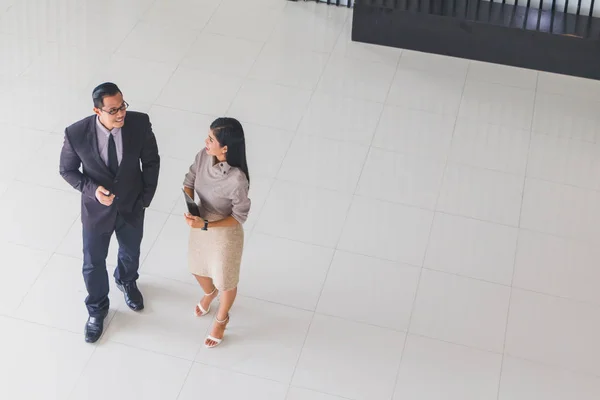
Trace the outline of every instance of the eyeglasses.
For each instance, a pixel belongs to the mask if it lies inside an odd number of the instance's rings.
[[[109,114],[110,115],[114,115],[118,113],[120,111],[125,111],[129,106],[129,104],[128,103],[124,101],[122,105],[120,107],[116,108],[111,108],[110,110],[106,110],[102,109],[101,110]]]

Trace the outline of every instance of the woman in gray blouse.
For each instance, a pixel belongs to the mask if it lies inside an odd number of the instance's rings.
[[[244,241],[244,231],[242,225],[246,220],[252,203],[248,197],[249,185],[249,174],[246,159],[244,131],[240,122],[232,118],[219,118],[211,124],[205,143],[207,147],[199,152],[184,179],[184,190],[193,199],[196,193],[199,200],[200,217],[185,213],[185,220],[191,228],[188,249],[188,262],[190,271],[199,283],[205,295],[195,307],[195,315],[199,317],[209,313],[211,303],[221,291],[219,307],[212,330],[205,341],[205,345],[210,348],[217,346],[223,339],[225,328],[229,320],[229,311],[235,301]]]

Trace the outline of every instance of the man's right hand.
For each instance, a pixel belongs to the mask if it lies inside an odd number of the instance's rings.
[[[99,186],[96,190],[95,195],[98,201],[105,206],[111,206],[113,202],[115,195],[110,193],[111,192],[102,186]]]

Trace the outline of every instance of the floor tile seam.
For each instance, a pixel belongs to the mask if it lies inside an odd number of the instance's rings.
[[[407,325],[407,332],[411,331],[412,324],[421,283],[423,274],[423,268],[420,268],[417,283],[412,303]],[[392,393],[390,400],[393,400],[397,391],[403,361],[408,340],[408,334],[405,338],[400,355],[400,359],[397,366]],[[459,114],[460,114],[460,105],[463,101],[467,79],[470,67],[470,63],[469,63],[463,80],[458,112],[454,117],[454,123],[450,145],[451,146],[456,128]],[[431,219],[428,235],[427,244],[421,261],[421,265],[424,265],[431,244],[431,240],[435,218],[435,212]],[[435,203],[435,208],[438,209],[439,200],[441,195],[443,182],[445,179],[446,172],[448,167],[448,155],[447,153],[444,162],[444,167],[440,185]],[[398,63],[400,65],[404,51]]]
[[[497,400],[500,400],[502,382],[502,378],[504,371],[504,364],[510,319],[511,312],[514,283],[516,273],[517,261],[520,240],[521,230],[517,230],[517,245],[515,246],[513,258],[513,267],[509,292],[509,298],[504,327],[502,356],[497,391]],[[529,166],[531,147],[533,136],[532,132],[536,111],[536,104],[538,96],[539,72],[536,75],[536,82],[534,94],[533,111],[530,122],[530,132],[527,153],[528,154],[525,167],[525,176],[523,180],[519,213],[518,221],[518,225],[520,228],[525,197],[525,191],[527,182],[527,178]]]
[[[66,234],[56,248],[52,251],[43,251],[46,253],[50,254],[44,265],[40,270],[33,282],[29,286],[26,292],[21,298],[18,305],[15,309],[15,314],[20,309],[28,295],[32,292],[31,291],[52,260],[57,254],[58,249],[63,240],[66,238]],[[80,216],[78,215],[70,225],[69,230],[70,231],[74,225],[78,222]],[[22,246],[29,249],[34,249],[28,246]]]
[[[311,92],[310,97],[296,126],[294,136],[280,166],[277,176],[281,173],[281,170],[289,152],[298,134],[299,127],[300,127],[309,110],[313,99],[322,80],[326,70],[333,56],[333,49],[328,56],[324,67],[321,71],[318,79],[314,88]],[[294,381],[296,374],[299,365],[314,322],[315,313],[314,310],[309,322],[304,339],[290,377],[290,386],[288,386],[285,397],[287,398],[291,389],[291,385]],[[320,292],[316,302],[315,309],[317,308],[329,274],[334,257],[334,255],[332,255],[323,281],[321,285]],[[337,44],[344,32],[343,25],[337,36],[335,43]],[[345,224],[350,205],[349,203],[346,213],[343,224]],[[339,241],[341,236],[341,232],[339,233],[336,244]],[[347,15],[344,24],[347,22],[348,17]],[[272,184],[271,191],[273,186]]]

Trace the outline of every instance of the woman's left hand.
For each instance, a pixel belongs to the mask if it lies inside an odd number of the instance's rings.
[[[200,228],[204,227],[204,220],[199,217],[191,215],[192,214],[186,213],[184,215],[186,222],[191,228]]]

